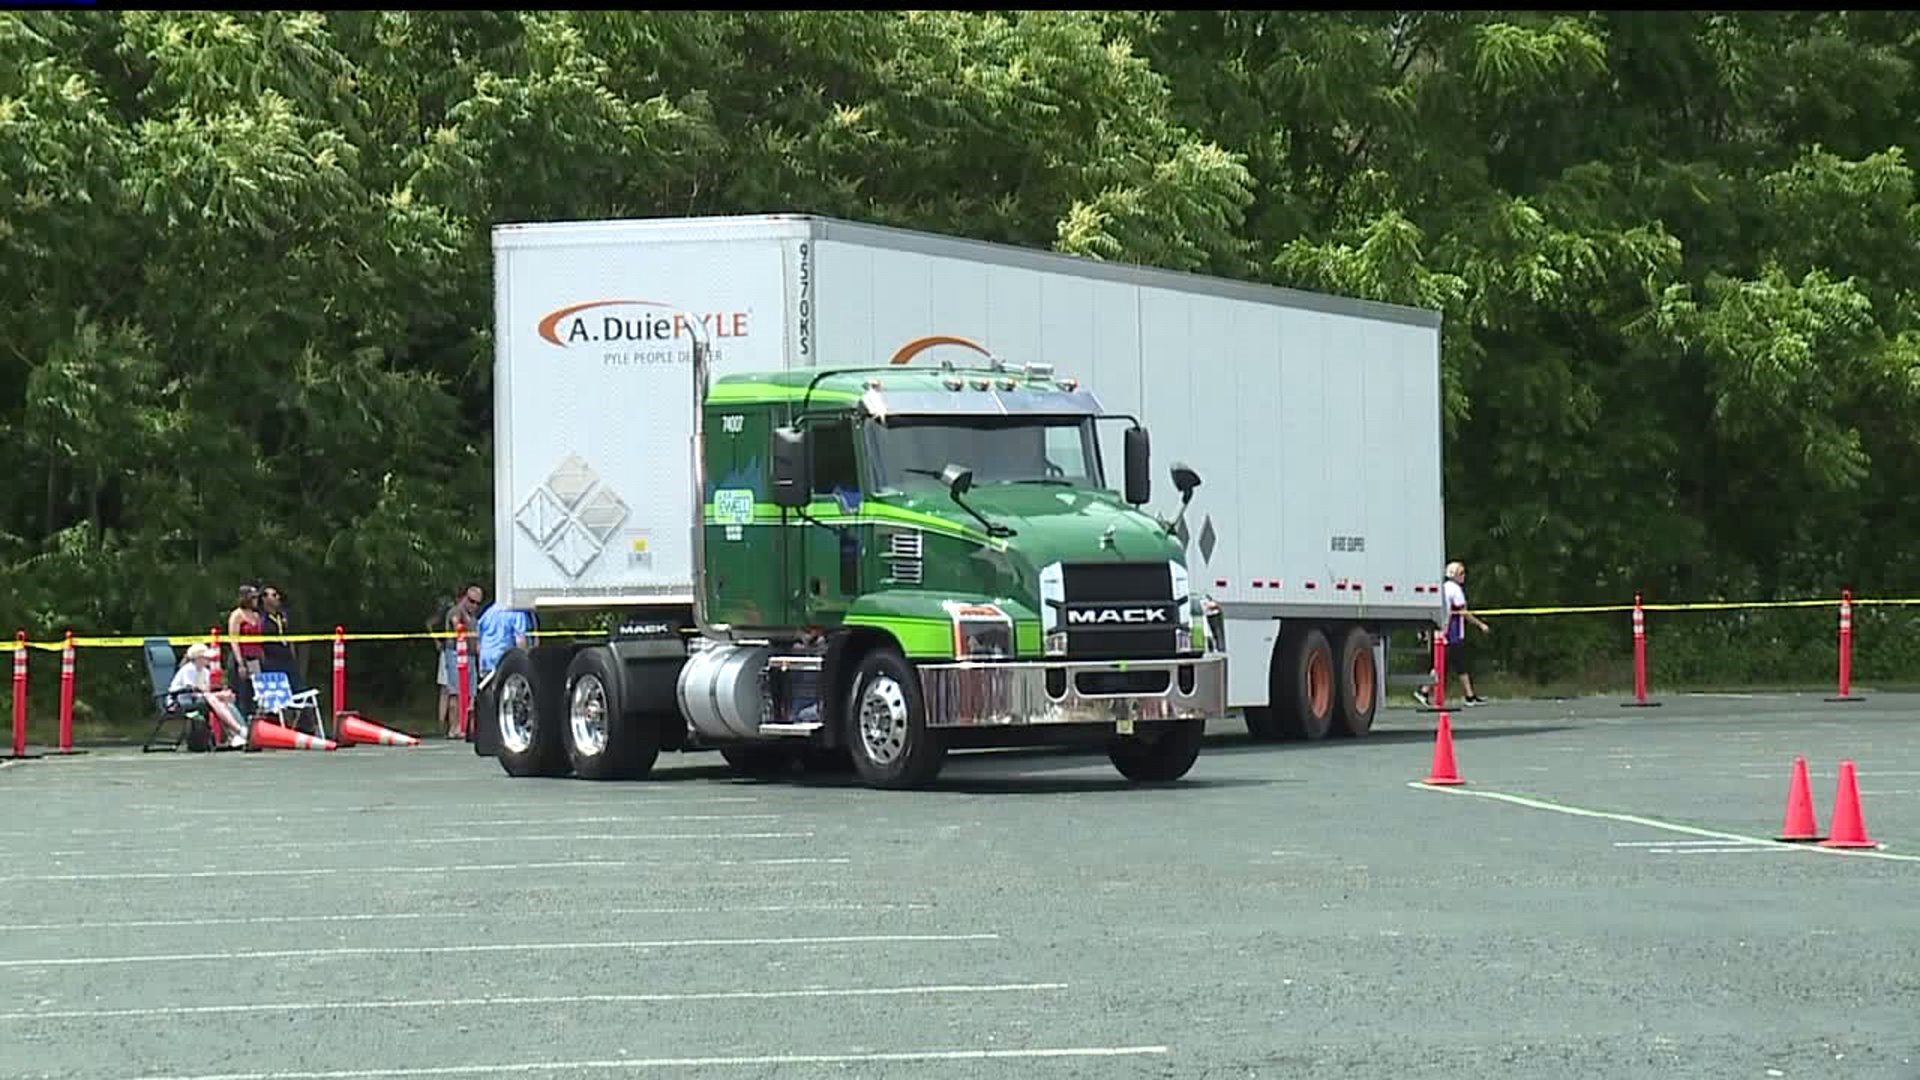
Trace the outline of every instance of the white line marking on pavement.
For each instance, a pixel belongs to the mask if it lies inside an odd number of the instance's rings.
[[[1068,983],[1013,983],[973,985],[968,984],[865,988],[632,993],[536,996],[512,996],[264,1003],[87,1010],[0,1013],[0,1022],[21,1021],[187,1016],[255,1013],[418,1009],[579,1004],[618,1004],[875,997],[1008,993],[1065,990]]]
[[[271,815],[248,815],[248,821],[310,821],[314,815],[324,814],[333,817],[356,814],[375,815],[422,812],[447,811],[450,805],[444,802],[432,804],[371,805],[351,808],[323,807],[290,810],[282,805],[279,813]],[[653,803],[663,805],[722,803],[732,804],[760,802],[756,796],[684,796],[669,800],[664,797],[638,797],[620,804],[621,808],[628,809],[637,804]],[[202,816],[235,817],[235,810],[198,807],[175,807],[164,804],[134,804],[128,809],[149,811],[174,816]],[[562,807],[529,805],[528,809],[607,809],[609,804],[576,804]],[[496,803],[487,808],[494,811],[512,808]]]
[[[332,840],[290,841],[246,844],[241,850],[252,852],[287,852],[364,847],[437,846],[468,844],[499,844],[509,842],[568,842],[663,841],[691,840],[702,841],[798,839],[814,839],[814,831],[798,832],[698,833],[577,833],[521,834],[501,833],[459,836],[373,837]],[[160,856],[172,856],[208,853],[209,844],[189,848],[140,847],[66,850],[45,852],[45,856],[68,858],[99,856],[117,857],[132,853]]]
[[[529,825],[544,826],[587,824],[656,824],[665,822],[748,821],[778,820],[792,815],[766,814],[692,814],[688,815],[606,815],[566,818],[542,818],[534,817],[462,821],[463,826],[473,828]],[[258,829],[245,825],[211,825],[174,824],[153,826],[143,825],[112,829],[79,828],[50,830],[69,837],[100,836],[127,839],[133,842],[123,846],[132,849],[143,847],[137,839],[141,835],[192,831],[196,836],[227,835],[267,836]],[[0,839],[45,839],[50,831],[10,830],[0,832]],[[249,817],[252,822],[309,820],[312,815]]]
[[[1408,787],[1446,794],[1492,799],[1526,807],[1576,816],[1616,821],[1674,832],[1718,839],[1730,843],[1754,845],[1840,856],[1853,856],[1907,862],[1920,862],[1920,855],[1896,853],[1872,849],[1829,848],[1808,844],[1787,844],[1764,838],[1701,828],[1634,815],[1587,809],[1489,790],[1478,790],[1461,787],[1429,785],[1419,781],[1410,781]]]
[[[920,903],[819,903],[799,904],[623,907],[594,908],[595,914],[614,916],[636,915],[782,913],[801,912],[931,910],[935,905]],[[311,915],[294,914],[220,919],[220,925],[279,925],[295,923],[346,923],[396,921],[441,920],[471,913],[464,908],[437,911]],[[207,918],[140,920],[68,923],[0,924],[0,933],[182,927],[207,925]],[[532,919],[546,919],[548,914],[542,910],[509,908],[488,913],[493,917],[520,915]],[[703,888],[713,887],[716,883],[701,882]],[[720,883],[722,887],[740,883]]]
[[[1779,854],[1790,850],[1785,844],[1765,847],[1754,845],[1742,845],[1735,847],[1711,847],[1659,848],[1649,849],[1646,853],[1656,855],[1708,855],[1731,854]]]
[[[1725,841],[1717,840],[1697,840],[1693,841],[1671,840],[1658,840],[1656,841],[1636,841],[1614,842],[1613,846],[1627,848],[1656,847],[1712,846],[1724,846]]]
[[[359,956],[430,955],[557,951],[628,951],[648,949],[747,946],[824,945],[836,944],[955,942],[998,940],[998,933],[976,933],[972,934],[860,935],[797,937],[672,939],[583,942],[493,943],[434,946],[378,946],[141,955],[0,960],[0,968],[76,967],[133,964]]]
[[[1054,1048],[945,1050],[828,1054],[793,1054],[534,1062],[326,1071],[294,1071],[185,1075],[148,1075],[133,1080],[371,1080],[383,1077],[421,1077],[597,1071],[635,1071],[676,1068],[757,1067],[788,1065],[816,1065],[1079,1058],[1106,1058],[1168,1054],[1169,1047],[1162,1045]]]
[[[575,860],[569,861],[431,866],[395,866],[174,871],[148,871],[30,875],[0,877],[0,883],[84,881],[149,880],[399,874],[428,874],[576,868],[611,868],[666,865],[664,860]],[[748,866],[811,864],[848,864],[852,859],[845,857],[810,857],[803,858],[724,860],[700,860],[700,866]]]

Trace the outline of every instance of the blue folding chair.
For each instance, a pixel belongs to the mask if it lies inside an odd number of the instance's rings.
[[[264,671],[253,676],[251,680],[254,693],[254,711],[256,715],[269,714],[282,726],[324,738],[328,738],[321,715],[317,687],[293,694],[287,673],[278,671]]]

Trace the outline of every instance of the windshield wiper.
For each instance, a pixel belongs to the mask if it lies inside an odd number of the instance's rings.
[[[1033,484],[1071,487],[1075,485],[1067,479],[1047,477],[1049,478],[1027,478],[1009,481],[1007,483],[1018,484]]]

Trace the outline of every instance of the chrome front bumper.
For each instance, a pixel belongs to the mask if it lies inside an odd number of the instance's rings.
[[[1124,732],[1135,722],[1216,718],[1226,711],[1226,670],[1224,654],[1213,652],[1188,658],[1098,661],[986,661],[918,665],[929,728],[1003,727],[1078,724],[1119,724]]]

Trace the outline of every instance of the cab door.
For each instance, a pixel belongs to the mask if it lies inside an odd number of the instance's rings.
[[[860,556],[866,542],[866,528],[856,522],[864,495],[852,419],[833,418],[808,424],[812,433],[810,521],[794,520],[794,611],[797,623],[823,625],[838,623],[854,599],[862,593]]]

